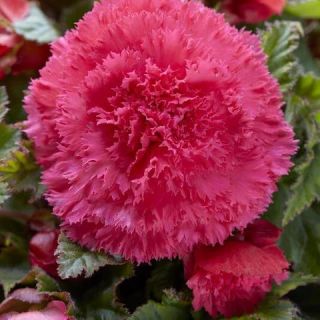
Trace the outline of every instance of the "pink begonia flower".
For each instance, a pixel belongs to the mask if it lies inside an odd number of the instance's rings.
[[[67,313],[67,308],[64,302],[56,300],[50,301],[47,294],[39,293],[34,289],[27,288],[14,291],[6,300],[1,303],[0,308],[0,320],[72,320],[73,318],[69,317]]]
[[[290,157],[296,149],[292,128],[285,122],[281,108],[283,103],[278,83],[268,71],[258,37],[248,32],[239,31],[225,22],[223,16],[195,1],[165,0],[107,0],[95,3],[93,11],[87,14],[77,27],[53,45],[53,55],[41,73],[40,79],[33,81],[24,103],[28,117],[26,133],[35,143],[37,159],[44,169],[43,182],[47,187],[47,198],[62,223],[62,228],[71,239],[91,249],[101,250],[139,262],[143,262],[166,257],[183,256],[196,245],[221,243],[237,228],[243,228],[267,208],[279,177],[286,174],[291,165]]]
[[[249,23],[257,23],[262,22],[268,19],[274,15],[280,15],[285,7],[286,1],[284,0],[224,0],[222,6],[223,9],[226,14],[229,21],[233,23],[238,23],[242,22]]]
[[[198,310],[204,307],[210,315],[215,316],[219,313],[227,317],[238,316],[247,313],[253,312],[258,303],[264,298],[267,292],[271,291],[273,282],[280,283],[288,277],[287,269],[289,265],[280,249],[275,245],[280,235],[280,230],[268,222],[261,220],[253,223],[237,238],[227,240],[223,245],[214,247],[198,246],[191,255],[185,259],[185,271],[188,286],[193,292],[194,297],[193,302],[194,309]]]

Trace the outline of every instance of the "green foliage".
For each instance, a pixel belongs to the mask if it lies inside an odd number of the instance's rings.
[[[0,211],[0,284],[2,284],[5,294],[7,294],[15,285],[19,281],[27,274],[29,267],[27,260],[27,237],[28,235],[26,225],[23,220],[14,217],[14,215],[8,214],[6,216],[4,211]]]
[[[8,126],[4,124],[0,124],[0,159],[5,159],[10,153],[18,148],[18,143],[20,136],[20,132],[16,129],[10,126]]]
[[[5,212],[0,212],[0,235],[2,239],[4,246],[9,246],[13,245],[17,247],[22,249],[26,249],[27,247],[25,240],[27,237],[27,227],[25,223],[17,218],[15,218],[13,214],[9,213],[6,217]]]
[[[296,320],[301,319],[298,314],[298,309],[290,301],[286,300],[277,300],[272,297],[266,299],[261,305],[258,310],[254,314],[242,316],[243,317],[233,318],[233,320]]]
[[[280,297],[280,298],[286,295],[291,291],[292,291],[301,286],[304,286],[313,283],[320,283],[320,278],[312,275],[307,275],[300,273],[293,273],[295,274],[291,274],[289,279],[284,282],[280,285],[275,287],[273,291],[273,295]]]
[[[295,218],[292,222],[288,224],[284,230],[280,241],[280,245],[284,250],[289,261],[293,262],[294,271],[313,275],[320,276],[320,248],[319,244],[320,240],[320,214],[311,209],[307,209],[300,215]]]
[[[286,12],[294,16],[301,18],[312,18],[319,19],[320,17],[320,1],[318,0],[292,0],[294,1],[289,1],[289,3],[286,7]]]
[[[128,318],[128,320],[166,320],[170,319],[181,320],[186,320],[191,319],[191,315],[186,310],[172,306],[159,304],[152,301],[150,301],[145,305],[144,305],[137,310],[133,315]]]
[[[296,170],[299,175],[297,182],[293,185],[292,190],[293,193],[289,199],[287,203],[287,208],[284,215],[283,224],[285,225],[295,218],[299,214],[307,207],[309,207],[315,199],[320,199],[320,176],[318,173],[320,166],[320,145],[316,145],[314,157],[299,166]]]
[[[179,286],[179,282],[184,282],[183,275],[183,267],[181,263],[177,260],[170,261],[166,260],[156,262],[154,267],[151,272],[150,276],[147,281],[146,287],[147,289],[147,293],[148,297],[156,300],[160,301],[164,293],[164,290]]]
[[[27,231],[24,223],[16,219],[12,216],[1,210],[0,213],[0,283],[3,287],[6,296],[9,292],[21,278],[27,274],[29,268],[27,260],[26,239]],[[5,117],[8,111],[7,107],[8,103],[8,99],[6,91],[3,87],[0,87],[0,168],[10,158],[11,154],[17,150],[19,146],[21,136],[19,130],[18,130],[12,126],[3,123]],[[10,183],[0,174],[0,209],[10,197]]]
[[[10,198],[10,190],[20,191],[22,190],[26,190],[26,181],[29,177],[23,169],[30,170],[30,165],[23,156],[22,152],[18,150],[21,146],[21,133],[17,128],[12,125],[8,125],[2,122],[8,111],[7,106],[9,103],[5,88],[0,87],[0,158],[0,205]],[[29,187],[33,188],[37,185],[33,179],[29,183]],[[33,169],[36,167],[33,164]]]
[[[13,26],[16,33],[19,34],[28,40],[35,41],[41,43],[48,43],[54,40],[58,37],[58,33],[52,24],[35,3],[31,3],[29,13],[24,19],[14,22]]]
[[[260,32],[264,51],[268,57],[268,64],[270,72],[278,79],[283,93],[287,93],[294,86],[296,79],[295,75],[298,70],[298,63],[293,53],[298,48],[299,40],[303,34],[303,28],[299,22],[285,21],[276,21],[275,23],[267,24],[266,29],[262,32]]]
[[[0,282],[4,289],[6,296],[14,286],[20,280],[28,273],[29,267],[27,260],[25,251],[15,247],[9,247],[1,249],[0,256]]]
[[[86,277],[90,277],[97,271],[102,267],[108,265],[120,265],[123,263],[121,259],[116,259],[115,257],[109,256],[105,254],[97,252],[93,252],[78,245],[70,241],[67,237],[62,234],[59,238],[59,242],[58,247],[56,253],[57,257],[57,261],[59,265],[58,271],[60,276],[64,279],[71,278],[76,278],[82,275]]]
[[[40,169],[36,164],[30,151],[26,150],[22,151],[18,150],[11,153],[11,157],[2,165],[0,165],[0,179],[8,184],[14,192],[26,191],[30,190],[34,191],[35,195],[42,192],[44,190],[40,184]]]
[[[318,172],[320,161],[320,127],[316,117],[320,107],[320,79],[311,74],[305,74],[300,77],[295,87],[295,91],[288,103],[287,116],[291,122],[295,125],[296,132],[300,140],[303,144],[300,154],[297,159],[297,165],[295,169],[295,173],[297,177],[295,183],[290,188],[292,193],[287,203],[287,207],[284,214],[283,223],[285,225],[301,213],[306,208],[310,207],[315,200],[319,199],[320,191],[320,182]]]
[[[77,304],[79,307],[78,318],[83,319],[90,319],[92,316],[95,319],[100,319],[99,316],[112,316],[121,319],[126,319],[128,316],[128,310],[117,300],[117,286],[126,279],[132,277],[134,274],[133,265],[126,263],[128,264],[106,266],[101,270],[94,274],[92,283],[90,287],[86,287],[86,290],[80,294],[80,296],[76,297]]]
[[[189,307],[191,304],[191,296],[189,292],[188,291],[182,292],[177,292],[175,289],[171,288],[170,289],[166,289],[162,292],[164,292],[162,299],[163,304],[168,305],[177,306],[175,307],[184,308]]]
[[[9,98],[8,109],[6,116],[7,123],[13,123],[11,124],[17,123],[26,119],[26,115],[23,109],[23,100],[25,92],[27,89],[30,79],[30,75],[22,74],[20,75],[9,75],[3,80],[3,84],[5,85],[7,93]]]
[[[35,280],[37,283],[36,287],[39,292],[57,292],[61,291],[61,289],[59,283],[54,279],[45,273],[40,271],[39,270],[36,274]]]
[[[296,88],[296,94],[297,94],[302,97],[308,99],[312,102],[316,102],[320,100],[320,78],[317,77],[310,73],[308,73],[300,77]],[[320,108],[319,104],[316,108]]]
[[[6,90],[4,87],[0,87],[0,161],[6,158],[11,151],[15,150],[18,146],[18,142],[20,138],[20,133],[18,130],[11,126],[9,126],[3,123],[5,116],[6,115],[8,111],[7,106],[9,102]]]

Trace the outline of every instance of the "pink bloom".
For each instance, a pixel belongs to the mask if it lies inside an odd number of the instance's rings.
[[[186,276],[188,280],[187,284],[193,291],[194,298],[193,305],[197,311],[203,307],[208,311],[210,315],[215,316],[220,313],[227,317],[236,316],[246,313],[252,312],[257,305],[271,289],[273,282],[280,283],[288,277],[287,269],[289,265],[281,251],[275,244],[280,235],[280,230],[268,222],[260,220],[250,225],[238,239],[233,239],[227,240],[223,246],[209,247],[201,246],[196,248],[191,256],[186,259],[185,266]]]
[[[27,289],[20,289],[13,292],[6,300],[1,303],[0,308],[0,320],[71,320],[67,313],[67,309],[65,303],[57,300],[49,301],[47,295],[39,293],[34,289],[25,288]]]
[[[229,20],[234,23],[244,22],[249,23],[258,23],[264,21],[268,19],[274,15],[280,15],[286,4],[286,0],[224,0],[223,8],[226,13]]]
[[[296,148],[292,130],[284,120],[281,108],[283,103],[278,84],[268,72],[265,57],[256,36],[228,25],[221,15],[194,1],[166,0],[106,0],[95,4],[93,11],[87,14],[75,29],[53,45],[53,56],[41,73],[41,78],[32,83],[25,107],[29,115],[26,132],[35,142],[37,159],[44,169],[43,181],[48,189],[47,198],[62,221],[62,226],[70,238],[92,249],[102,250],[140,262],[164,257],[183,256],[196,245],[222,243],[235,229],[244,227],[263,212],[270,202],[279,177],[287,173],[291,165],[290,158]]]
[[[31,240],[29,246],[29,258],[32,266],[36,266],[41,268],[49,274],[54,277],[58,277],[57,270],[58,265],[57,264],[55,254],[58,242],[58,237],[59,233],[56,231],[50,231],[46,232],[40,232],[35,235]]]

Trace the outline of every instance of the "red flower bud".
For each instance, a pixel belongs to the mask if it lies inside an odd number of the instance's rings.
[[[38,70],[42,68],[47,60],[50,54],[50,49],[49,45],[45,44],[43,45],[39,45],[35,42],[25,41],[24,43],[18,52],[16,58],[16,62],[12,69],[15,74],[31,70]]]
[[[36,266],[41,268],[49,274],[54,277],[58,277],[57,269],[57,265],[56,258],[54,254],[57,247],[58,235],[58,231],[51,231],[38,233],[31,239],[29,246],[29,258],[32,266]]]
[[[227,0],[223,3],[223,7],[229,20],[234,23],[244,22],[249,23],[256,23],[264,21],[268,19],[272,16],[281,14],[286,2],[285,0]]]
[[[185,259],[185,272],[189,288],[193,290],[193,305],[196,310],[204,307],[213,317],[220,313],[227,317],[236,316],[246,313],[252,312],[257,305],[271,289],[273,282],[279,283],[286,279],[288,274],[287,271],[289,265],[280,249],[276,246],[276,242],[280,234],[280,230],[266,221],[258,220],[247,228],[243,234],[243,240],[237,239],[229,239],[221,246],[211,247],[201,246],[196,248],[191,256]]]

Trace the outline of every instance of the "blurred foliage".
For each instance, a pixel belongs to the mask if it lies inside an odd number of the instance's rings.
[[[16,33],[24,37],[25,40],[35,41],[39,43],[49,43],[54,40],[58,37],[58,33],[52,24],[49,20],[39,8],[35,3],[31,3],[31,6],[28,14],[23,20],[19,20],[13,23],[13,28]]]
[[[318,0],[308,0],[304,1],[296,0],[289,0],[289,2],[286,8],[286,12],[299,18],[320,18],[320,1]]]

